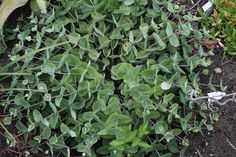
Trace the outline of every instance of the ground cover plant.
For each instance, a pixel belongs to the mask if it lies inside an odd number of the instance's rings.
[[[60,0],[48,4],[48,14],[42,15],[37,15],[32,14],[24,25],[20,25],[12,31],[5,28],[3,37],[5,42],[16,42],[9,55],[10,62],[0,68],[1,81],[10,79],[10,87],[5,86],[0,89],[5,99],[0,101],[6,113],[0,124],[5,132],[5,136],[11,148],[17,147],[18,138],[24,141],[25,146],[19,150],[25,154],[38,153],[43,153],[50,156],[56,155],[69,156],[77,155],[88,156],[168,156],[179,154],[183,156],[185,148],[189,145],[187,134],[200,132],[204,129],[212,130],[212,121],[217,120],[217,115],[208,112],[208,107],[204,102],[199,104],[190,102],[190,94],[201,95],[201,90],[198,84],[198,74],[194,70],[200,66],[207,67],[211,62],[205,58],[208,54],[204,50],[202,43],[203,34],[199,31],[192,28],[191,22],[200,20],[200,18],[184,13],[184,7],[167,1],[127,0],[79,0]],[[14,123],[17,129],[17,134],[10,132],[6,127]],[[206,121],[210,117],[211,121]]]

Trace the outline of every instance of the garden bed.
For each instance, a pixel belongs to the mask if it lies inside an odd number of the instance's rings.
[[[214,123],[214,131],[203,130],[204,135],[202,137],[199,133],[197,134],[191,134],[188,138],[190,145],[187,150],[185,154],[186,157],[196,156],[205,157],[226,157],[234,157],[236,152],[236,106],[235,101],[219,108],[218,112],[220,116],[220,120]],[[211,83],[218,89],[220,90],[219,86],[221,83],[225,86],[227,86],[227,93],[232,93],[236,92],[236,77],[235,73],[236,69],[236,58],[232,57],[224,56],[221,49],[217,48],[214,56],[210,57],[212,61],[212,65],[208,68],[209,72],[207,76],[202,74],[203,70],[202,68],[198,68],[196,72],[200,72],[200,86],[203,91],[203,94],[207,94],[209,90],[209,83],[211,75],[212,75]],[[28,144],[25,144],[22,137],[17,138],[19,141],[16,149],[11,149],[6,143],[5,137],[2,133],[6,133],[6,129],[11,131],[13,135],[17,135],[17,131],[14,126],[17,122],[13,120],[11,125],[4,129],[0,126],[0,157],[20,157],[24,154],[16,154],[23,150],[25,151],[29,148],[23,148]],[[26,13],[28,17],[30,8],[28,4],[26,7],[25,5],[27,11],[25,13],[25,7],[22,11],[22,8],[17,9],[11,16],[8,21],[8,26],[14,28],[15,26],[15,22],[11,23],[11,21],[15,21],[19,14]],[[196,6],[194,8],[192,4],[185,0],[179,0],[178,2],[182,4],[186,4],[188,10],[193,14],[197,15]],[[8,54],[6,53],[1,55],[0,65],[2,66],[7,63]],[[3,80],[5,81],[0,82],[0,85],[7,86],[9,84],[8,80]],[[4,114],[3,108],[0,108],[0,119],[4,118]],[[82,154],[71,151],[71,157],[80,155]],[[12,42],[6,43],[10,49],[16,43]],[[200,26],[195,22],[191,24],[193,24],[193,28],[196,29]],[[115,86],[117,89],[120,85],[120,81],[115,81]],[[121,95],[119,90],[115,90],[115,94]],[[5,94],[1,95],[2,99],[4,99]],[[178,156],[178,150],[174,155]],[[198,4],[201,5],[206,2],[202,2]],[[59,156],[61,153],[54,155],[55,156]],[[34,156],[38,157],[42,155],[35,155]],[[111,76],[105,76],[110,79]],[[111,75],[109,71],[109,75]]]

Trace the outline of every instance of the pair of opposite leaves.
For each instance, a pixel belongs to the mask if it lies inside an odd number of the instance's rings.
[[[16,9],[26,4],[29,0],[3,0],[0,6],[0,31],[2,28],[4,23],[10,14]],[[46,14],[47,10],[46,9],[46,4],[45,0],[31,0],[31,7],[33,11],[39,11],[43,14]]]

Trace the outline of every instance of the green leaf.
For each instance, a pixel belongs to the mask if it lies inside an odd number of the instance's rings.
[[[97,22],[101,21],[106,17],[100,13],[95,11],[96,12],[92,12],[91,15],[91,17]]]
[[[33,117],[36,122],[39,122],[43,120],[43,118],[41,114],[38,110],[34,110],[33,113]]]
[[[16,95],[15,100],[15,104],[22,107],[26,108],[30,107],[30,104],[24,99],[25,98],[19,95]]]
[[[182,34],[188,37],[190,35],[191,31],[191,24],[189,23],[187,24],[185,24],[181,25],[182,29]]]
[[[108,104],[104,112],[106,115],[111,115],[113,113],[120,113],[120,100],[116,97],[111,97],[108,102]]]
[[[72,130],[71,131],[70,129],[69,134],[71,137],[76,137],[76,133]]]
[[[175,34],[172,35],[168,37],[168,38],[171,45],[175,47],[178,47],[180,44],[179,40]]]
[[[129,116],[117,114],[118,113],[113,113],[113,114],[109,116],[109,117],[105,123],[105,126],[108,127],[116,126],[118,124],[122,125],[123,124],[129,124],[131,122],[131,118]]]
[[[160,37],[157,33],[153,33],[153,36],[158,43],[158,44],[160,47],[160,51],[166,49],[166,44]]]
[[[178,153],[179,151],[178,145],[175,139],[171,140],[168,144],[168,148],[171,153]]]
[[[172,26],[170,22],[167,22],[166,33],[168,37],[172,36],[174,34]]]
[[[185,137],[182,141],[182,145],[188,147],[189,145],[189,140],[186,138]]]
[[[167,142],[168,142],[173,139],[175,138],[175,137],[172,131],[169,131],[168,133],[167,131],[163,138],[165,138]]]
[[[155,132],[156,134],[160,134],[164,135],[166,131],[164,122],[162,121],[158,121],[154,126]]]
[[[190,13],[187,14],[189,15],[184,15],[183,18],[187,21],[193,22],[194,21],[200,21],[198,20],[202,19],[202,17],[198,17],[194,16]]]
[[[70,130],[68,126],[66,124],[62,123],[60,125],[60,129],[63,135],[64,134],[65,134],[69,132]]]
[[[127,5],[132,5],[134,2],[134,0],[123,0],[124,4]]]
[[[95,114],[92,112],[85,112],[84,114],[83,112],[82,118],[87,121],[91,121],[94,117]]]
[[[53,63],[47,62],[43,65],[42,70],[42,72],[45,73],[49,74],[54,77],[54,72],[55,74],[56,67]]]
[[[97,61],[100,55],[100,53],[97,53],[99,52],[94,49],[93,49],[89,51],[89,56],[92,60]]]
[[[75,46],[77,46],[81,37],[80,34],[76,33],[72,33],[68,35],[69,42]]]
[[[3,123],[6,125],[10,125],[12,122],[12,117],[6,117],[3,119]]]
[[[139,127],[137,135],[139,137],[141,137],[148,134],[150,132],[147,131],[148,125],[147,121],[146,123],[144,123]]]
[[[41,92],[47,93],[48,92],[47,85],[45,83],[41,82],[39,82],[37,86],[38,90]]]
[[[58,141],[58,139],[56,135],[54,136],[52,136],[49,141],[51,145],[52,144],[53,145],[57,143]]]
[[[109,38],[108,38],[105,36],[101,36],[103,35],[99,36],[98,40],[99,40],[100,45],[99,49],[101,49],[109,46],[110,42]]]
[[[119,139],[115,140],[111,142],[110,141],[110,145],[115,146],[119,146],[124,144],[125,143],[125,139]]]
[[[125,142],[127,143],[132,141],[136,136],[137,134],[137,130],[132,131],[128,132],[125,138]]]
[[[147,143],[143,141],[139,141],[138,145],[141,147],[146,148],[147,149],[148,148],[152,148],[150,147],[152,146]]]
[[[118,64],[112,67],[112,71],[111,69],[113,76],[114,74],[114,79],[120,80],[124,78],[124,77],[127,73],[132,67],[133,66],[127,63],[120,63],[122,64]]]
[[[148,35],[149,28],[148,24],[144,23],[142,23],[139,28],[142,33],[143,37],[146,39]]]
[[[168,2],[167,8],[169,12],[174,13],[174,11],[173,4],[170,2]]]
[[[49,123],[47,119],[45,118],[44,117],[41,121],[41,122],[45,127],[49,127],[50,124]]]
[[[35,125],[33,123],[29,125],[28,128],[28,132],[30,132],[35,129]]]
[[[144,5],[144,6],[148,4],[148,0],[136,0],[139,5]]]
[[[42,133],[42,136],[47,139],[48,139],[52,136],[51,135],[52,132],[50,128],[45,128]]]
[[[50,115],[49,123],[51,127],[51,128],[55,129],[58,122],[59,117],[58,113],[53,114],[51,117]]]
[[[70,107],[70,112],[71,116],[75,121],[77,117],[76,111],[72,109],[74,108]]]
[[[50,102],[51,100],[51,95],[47,93],[47,94],[44,95],[44,100]]]

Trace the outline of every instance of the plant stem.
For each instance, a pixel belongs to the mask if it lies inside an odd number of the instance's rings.
[[[2,123],[0,120],[0,126],[10,137],[12,141],[13,139],[13,143],[16,144],[17,142],[15,138],[8,130]]]

